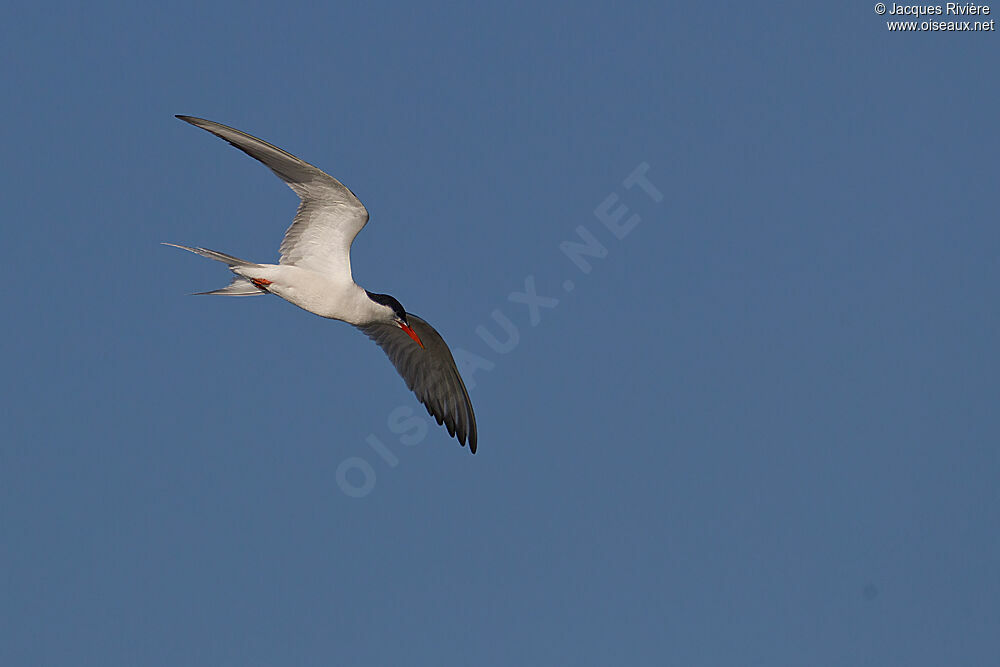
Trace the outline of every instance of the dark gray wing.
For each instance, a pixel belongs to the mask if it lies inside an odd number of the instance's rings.
[[[407,322],[424,344],[423,349],[395,324],[373,324],[358,327],[382,348],[408,386],[439,424],[445,425],[450,435],[455,436],[464,447],[467,439],[471,453],[475,453],[477,448],[477,431],[474,411],[465,386],[449,348],[437,331],[418,316],[407,314]]]
[[[216,122],[188,116],[178,115],[180,119],[216,135],[268,167],[300,197],[301,203],[293,223],[287,230],[280,248],[280,263],[294,265],[330,275],[351,279],[350,248],[354,238],[367,223],[369,216],[364,206],[350,190],[336,179],[314,166],[275,146],[241,131]]]

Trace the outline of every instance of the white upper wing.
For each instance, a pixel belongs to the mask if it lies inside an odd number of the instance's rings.
[[[297,213],[280,246],[280,264],[293,265],[340,278],[351,279],[350,248],[355,237],[369,219],[368,212],[356,196],[340,182],[314,166],[270,144],[243,132],[219,123],[179,114],[178,118],[214,134],[267,166],[302,199]]]

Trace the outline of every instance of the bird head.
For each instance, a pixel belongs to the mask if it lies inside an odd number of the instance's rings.
[[[368,297],[374,302],[382,306],[382,310],[386,322],[390,322],[401,329],[422,348],[425,347],[416,333],[410,326],[407,320],[407,315],[405,310],[399,302],[395,298],[390,295],[370,293],[366,291]]]

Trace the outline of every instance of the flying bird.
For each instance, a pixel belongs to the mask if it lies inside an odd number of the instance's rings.
[[[353,281],[349,254],[353,240],[370,218],[365,206],[347,187],[318,168],[266,142],[228,126],[200,118],[178,115],[179,119],[210,132],[268,167],[302,199],[296,214],[281,243],[279,264],[259,264],[209,249],[165,243],[226,264],[235,276],[228,287],[200,294],[238,296],[272,294],[321,317],[344,321],[358,328],[381,347],[407,385],[426,408],[430,415],[464,446],[467,440],[471,453],[477,452],[477,429],[472,403],[449,348],[438,332],[420,317],[406,311],[393,296],[368,292]]]

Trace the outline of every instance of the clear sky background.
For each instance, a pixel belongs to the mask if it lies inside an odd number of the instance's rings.
[[[889,33],[870,3],[475,4],[207,3],[56,3],[8,6],[0,23],[4,322],[0,464],[0,665],[994,665],[1000,650],[997,394],[998,33]],[[425,415],[378,347],[347,325],[314,317],[276,298],[230,299],[186,296],[226,284],[226,268],[158,243],[200,244],[262,262],[273,261],[297,198],[263,167],[206,133],[172,118],[177,113],[208,117],[258,135],[329,171],[355,191],[372,214],[353,251],[355,280],[429,320],[462,355],[479,423],[479,453],[473,457],[439,426],[394,433],[392,416]],[[606,251],[581,267],[559,248],[581,229]],[[533,312],[517,299],[530,281],[547,304]],[[599,219],[626,206],[621,239]],[[662,198],[625,179],[639,167]]]

